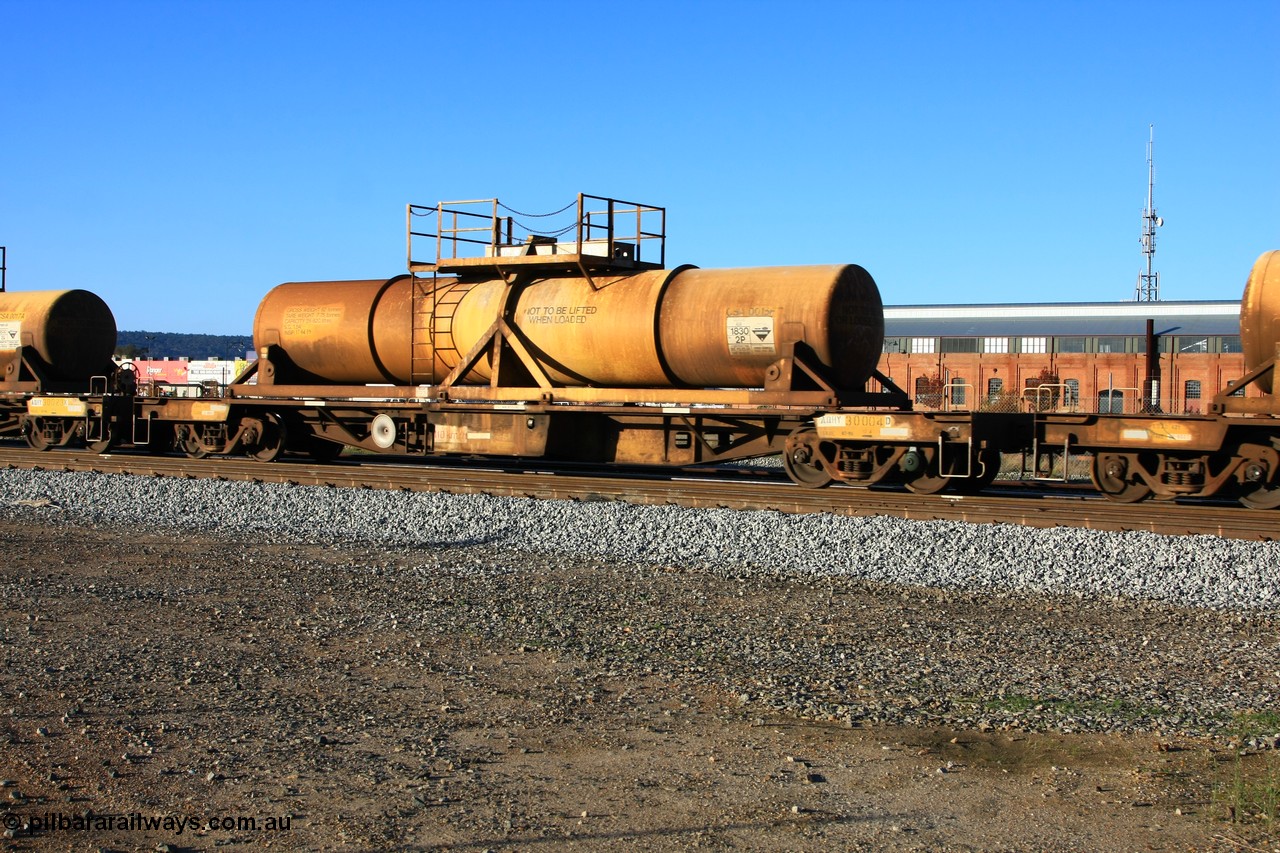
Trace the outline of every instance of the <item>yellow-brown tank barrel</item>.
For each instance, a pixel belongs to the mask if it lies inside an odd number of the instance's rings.
[[[659,324],[663,351],[672,373],[681,383],[695,387],[762,387],[766,369],[781,356],[784,342],[800,340],[813,348],[819,362],[831,369],[838,385],[844,388],[860,388],[876,367],[884,341],[883,307],[878,289],[870,274],[858,265],[836,265],[712,270],[690,269],[675,277],[663,300]]]
[[[283,346],[293,364],[319,381],[338,384],[405,383],[408,377],[413,323],[410,276],[404,275],[389,279],[284,283],[270,291],[260,304],[254,322],[255,347],[276,344]]]
[[[0,350],[10,351],[29,345],[45,363],[51,379],[71,381],[83,380],[109,369],[117,340],[116,323],[111,310],[102,299],[90,291],[74,289],[38,291],[8,291],[0,293]]]
[[[440,383],[479,342],[502,312],[553,381],[568,386],[627,387],[762,387],[768,367],[784,355],[787,342],[804,341],[844,388],[860,387],[875,369],[883,341],[883,310],[878,290],[871,276],[856,264],[716,270],[689,267],[592,278],[577,276],[549,277],[523,283],[512,297],[504,280],[461,281],[444,278],[414,306],[409,278],[344,282],[285,283],[271,291],[261,304],[254,325],[255,345],[280,343],[294,365],[320,381],[336,383]],[[489,382],[491,367],[486,356],[461,381],[472,384]]]
[[[1254,264],[1246,284],[1241,306],[1240,324],[1241,340],[1247,371],[1252,371],[1269,359],[1277,356],[1277,344],[1280,340],[1280,251],[1273,250],[1263,253]],[[1268,393],[1273,392],[1274,372],[1258,381],[1261,388]]]

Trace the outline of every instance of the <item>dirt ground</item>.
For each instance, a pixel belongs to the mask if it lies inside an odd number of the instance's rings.
[[[1273,752],[1242,755],[1219,740],[1168,736],[1037,733],[840,725],[765,709],[692,670],[674,671],[488,631],[466,576],[423,577],[420,555],[369,555],[333,547],[231,542],[212,537],[86,529],[38,519],[0,522],[5,561],[0,567],[0,818],[11,850],[196,850],[231,849],[590,850],[1280,850],[1266,823],[1250,820],[1241,791],[1276,768]],[[590,566],[559,568],[556,583],[596,584]]]

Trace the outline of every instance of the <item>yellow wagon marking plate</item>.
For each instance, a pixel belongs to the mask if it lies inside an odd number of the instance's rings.
[[[85,401],[75,398],[51,397],[33,397],[28,400],[28,414],[37,417],[84,417],[87,412],[87,405]]]
[[[191,407],[191,419],[198,421],[213,421],[218,422],[226,419],[230,408],[229,404],[209,402],[211,403],[194,403]]]
[[[908,438],[912,433],[907,425],[898,423],[893,415],[859,414],[826,414],[816,419],[815,424],[819,437],[834,439],[858,439],[865,440],[887,438]]]

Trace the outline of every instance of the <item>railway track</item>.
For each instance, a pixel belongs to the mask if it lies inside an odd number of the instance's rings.
[[[946,520],[979,523],[1001,522],[1036,527],[1074,527],[1113,531],[1140,530],[1169,535],[1209,535],[1266,542],[1280,538],[1280,512],[1247,509],[1234,504],[1151,502],[1136,505],[1114,503],[1092,494],[1010,487],[978,496],[918,495],[902,491],[840,487],[809,491],[782,479],[686,471],[632,472],[600,474],[548,469],[536,463],[519,467],[441,465],[346,458],[323,466],[306,460],[282,460],[272,464],[233,458],[190,459],[185,457],[126,454],[94,454],[86,450],[41,453],[14,446],[0,448],[0,466],[55,471],[87,471],[181,478],[202,478],[307,485],[577,500],[615,500],[633,503],[804,513],[827,512],[852,516],[884,515],[916,520]]]

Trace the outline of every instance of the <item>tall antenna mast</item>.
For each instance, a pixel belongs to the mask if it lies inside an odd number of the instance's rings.
[[[1159,301],[1159,273],[1153,270],[1153,260],[1156,248],[1156,239],[1155,228],[1163,226],[1163,219],[1157,215],[1153,201],[1154,179],[1153,149],[1154,139],[1154,126],[1149,124],[1149,139],[1147,147],[1147,160],[1149,176],[1147,202],[1143,214],[1143,230],[1141,238],[1142,251],[1146,258],[1146,272],[1139,275],[1135,291],[1135,301]]]

